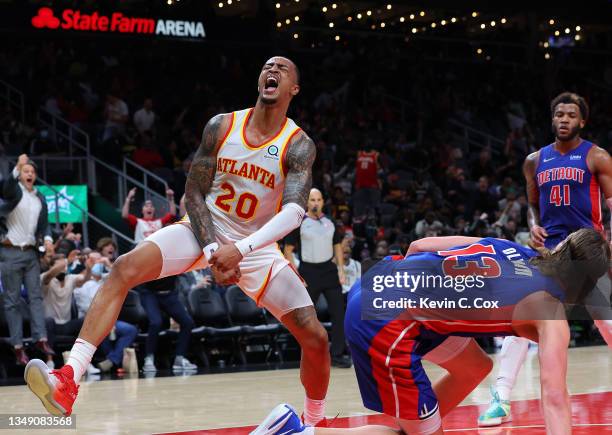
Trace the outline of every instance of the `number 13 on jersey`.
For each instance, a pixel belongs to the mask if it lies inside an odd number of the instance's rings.
[[[218,195],[215,201],[215,205],[226,213],[234,213],[239,217],[245,220],[251,219],[255,214],[258,204],[258,198],[253,194],[249,192],[242,192],[236,199],[236,190],[230,183],[226,182],[221,184],[220,189],[224,191]]]

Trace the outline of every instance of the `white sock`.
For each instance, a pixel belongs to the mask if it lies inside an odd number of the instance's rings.
[[[313,427],[306,427],[301,433],[304,435],[315,435],[315,428]]]
[[[524,338],[509,336],[505,337],[499,357],[499,361],[500,365],[496,383],[496,387],[501,400],[509,401],[512,390],[516,381],[517,376],[525,360],[529,345],[529,340]]]
[[[86,371],[88,366],[90,363],[97,348],[93,345],[82,339],[78,338],[72,348],[68,360],[66,364],[71,366],[73,368],[74,376],[74,380],[77,385],[80,382],[81,378]]]
[[[303,416],[305,424],[312,426],[314,426],[318,423],[324,418],[325,404],[325,399],[320,400],[316,400],[305,397],[304,404],[304,412]]]

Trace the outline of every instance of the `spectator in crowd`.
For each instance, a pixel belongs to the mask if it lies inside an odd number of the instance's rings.
[[[156,114],[153,110],[153,102],[151,98],[146,98],[143,103],[143,107],[138,110],[134,113],[133,121],[137,131],[141,134],[145,132],[150,132],[154,130],[154,126],[156,118]]]
[[[365,146],[357,154],[355,174],[354,214],[358,216],[366,213],[369,208],[376,207],[380,201],[381,195],[380,183],[378,175],[380,169],[379,158],[379,153],[374,149],[372,140],[368,139]]]
[[[469,200],[472,210],[479,213],[485,213],[489,216],[494,216],[495,212],[497,209],[497,201],[495,196],[490,190],[490,186],[489,179],[485,176],[481,176],[478,180],[476,188],[471,191]]]
[[[214,283],[213,277],[210,268],[200,269],[186,272],[178,276],[177,281],[177,288],[179,292],[179,296],[183,303],[188,307],[188,301],[189,293],[194,290],[204,288],[208,288],[217,289]]]
[[[483,148],[478,155],[472,162],[470,165],[472,179],[478,179],[481,177],[486,177],[489,179],[494,175],[494,171],[491,159],[491,151],[487,148]]]
[[[149,321],[148,335],[145,346],[146,355],[143,370],[147,372],[153,372],[157,370],[154,361],[158,335],[161,329],[161,309],[179,323],[180,329],[173,369],[182,370],[193,370],[198,368],[185,357],[189,342],[194,322],[187,312],[184,304],[180,301],[175,277],[168,277],[161,280],[146,283],[138,287],[142,304],[147,314]],[[176,207],[174,201],[174,192],[169,189],[165,192],[170,212],[161,218],[155,219],[155,209],[151,200],[146,200],[142,208],[142,219],[129,213],[129,207],[136,193],[136,188],[132,188],[126,198],[122,211],[122,217],[127,220],[131,227],[135,232],[135,240],[137,244],[173,220],[176,214]]]
[[[443,224],[438,220],[436,218],[436,214],[432,211],[428,211],[425,215],[424,219],[421,220],[416,223],[415,232],[417,238],[421,238],[426,237],[435,236],[439,235],[443,228]]]
[[[508,217],[514,220],[520,220],[522,208],[521,205],[517,199],[516,191],[513,189],[508,189],[506,193],[504,198],[498,202],[498,206],[502,213],[508,215]]]
[[[82,286],[90,277],[91,266],[93,266],[94,258],[88,258],[86,261],[86,268],[79,274],[69,274],[68,267],[70,260],[60,256],[56,256],[50,265],[50,269],[41,274],[41,283],[45,313],[46,318],[52,319],[53,323],[53,331],[49,331],[49,335],[51,346],[53,342],[54,335],[64,335],[77,336],[83,322],[83,318],[72,319],[71,313],[73,294],[75,288]],[[54,368],[52,365],[53,360],[51,360],[50,368]],[[72,256],[77,254],[73,251]]]
[[[169,212],[160,218],[155,219],[155,208],[151,200],[145,200],[142,209],[142,217],[140,218],[130,213],[130,205],[133,201],[135,197],[137,188],[133,188],[129,192],[125,200],[122,210],[122,217],[127,221],[134,233],[134,239],[137,244],[156,231],[172,221],[176,215],[176,206],[174,202],[174,192],[170,189],[166,189],[166,198],[168,201]]]
[[[361,270],[362,274],[364,274],[368,271],[370,267],[377,263],[389,254],[388,245],[386,241],[382,240],[377,243],[372,256],[363,260],[361,264],[362,265]]]
[[[174,361],[172,366],[173,370],[197,370],[197,366],[189,361],[185,356],[188,348],[192,330],[194,326],[194,321],[188,313],[185,306],[180,300],[175,275],[143,284],[138,289],[141,299],[141,303],[149,319],[148,333],[145,343],[145,358],[143,372],[156,372],[156,368],[154,360],[158,339],[158,335],[162,328],[162,321],[161,310],[165,312],[180,325],[180,331],[178,337]]]
[[[356,281],[361,278],[361,263],[357,261],[352,258],[352,249],[346,242],[343,246],[344,268],[345,281],[342,285],[342,291],[345,296]]]
[[[65,240],[71,241],[73,245],[73,249],[80,249],[82,244],[82,237],[81,233],[74,232],[74,226],[72,223],[68,223],[63,226],[61,234],[57,238],[54,247],[57,252],[60,248],[60,243]]]
[[[118,320],[108,337],[106,337],[99,347],[105,355],[106,359],[97,364],[101,371],[108,372],[114,369],[122,368],[123,355],[124,349],[132,345],[137,335],[138,331],[134,325]],[[75,299],[78,310],[79,317],[84,317],[102,283],[104,271],[104,262],[99,262],[92,266],[91,273],[91,279],[83,284],[83,286],[75,289],[74,294]]]
[[[332,365],[337,367],[348,368],[352,365],[350,361],[344,354],[346,349],[344,333],[344,303],[342,295],[342,285],[345,281],[342,247],[342,236],[334,223],[324,215],[322,210],[324,202],[321,192],[314,187],[310,192],[307,207],[307,212],[300,227],[289,234],[285,240],[284,255],[291,264],[295,264],[294,255],[296,248],[300,258],[299,271],[307,285],[307,289],[313,302],[316,306],[320,296],[324,295],[327,302],[332,324],[331,337],[331,355]]]
[[[126,125],[128,121],[129,111],[127,104],[113,93],[109,93],[106,98],[106,104],[104,109],[105,123],[102,139],[102,142],[106,142],[107,140],[115,138],[124,134],[125,133]]]
[[[116,257],[117,249],[117,245],[111,237],[103,237],[98,240],[96,246],[96,250],[100,253],[102,262],[107,270],[110,270],[114,261]]]
[[[40,279],[40,264],[38,256],[38,244],[44,240],[45,250],[53,250],[53,242],[48,221],[46,200],[34,186],[37,177],[36,166],[25,153],[19,156],[17,164],[8,178],[2,181],[0,188],[0,194],[3,201],[0,205],[0,272],[4,294],[4,306],[8,323],[11,341],[15,352],[17,364],[25,366],[29,360],[23,347],[23,321],[20,307],[22,302],[21,295],[22,284],[26,287],[29,303],[31,332],[36,349],[48,356],[53,356],[54,352],[48,344]]]

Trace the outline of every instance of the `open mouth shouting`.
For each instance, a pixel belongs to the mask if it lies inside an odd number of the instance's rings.
[[[264,85],[263,94],[268,95],[274,94],[278,88],[279,84],[279,79],[277,76],[273,75],[268,75],[265,80]]]

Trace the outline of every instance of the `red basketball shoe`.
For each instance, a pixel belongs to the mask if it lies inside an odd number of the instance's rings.
[[[24,378],[29,388],[40,400],[49,413],[58,416],[69,416],[72,411],[72,406],[78,394],[78,387],[75,383],[73,377],[73,369],[70,365],[65,365],[59,370],[50,370],[44,362],[38,359],[33,359],[27,364],[24,374]]]

